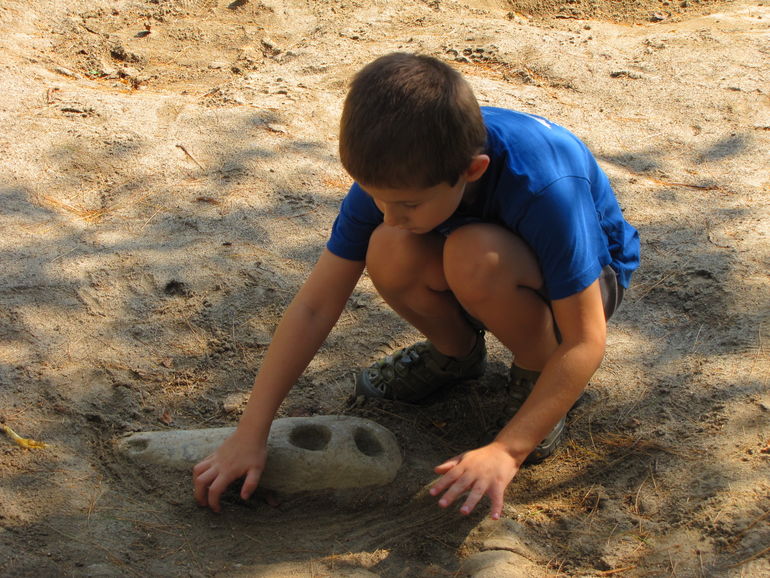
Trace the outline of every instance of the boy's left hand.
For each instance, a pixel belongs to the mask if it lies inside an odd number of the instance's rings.
[[[491,517],[498,520],[502,513],[504,490],[518,472],[523,461],[516,460],[500,442],[493,442],[485,446],[456,456],[436,467],[433,471],[443,476],[430,488],[430,495],[435,496],[445,492],[439,501],[439,506],[446,508],[465,492],[470,492],[459,511],[466,516],[472,511],[485,494],[491,499]]]

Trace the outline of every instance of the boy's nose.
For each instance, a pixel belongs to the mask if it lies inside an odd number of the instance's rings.
[[[392,209],[386,209],[384,212],[383,220],[386,225],[394,227],[404,223],[403,215],[397,211]]]

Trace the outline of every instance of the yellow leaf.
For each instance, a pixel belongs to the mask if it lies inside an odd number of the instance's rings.
[[[20,446],[25,448],[32,449],[39,449],[47,447],[46,443],[34,440],[28,438],[24,438],[15,433],[10,427],[4,424],[0,424],[0,426],[5,433],[15,442]]]

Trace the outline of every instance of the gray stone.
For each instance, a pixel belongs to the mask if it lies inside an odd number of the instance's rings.
[[[461,569],[462,575],[474,578],[514,578],[518,577],[527,578],[544,574],[537,561],[544,557],[529,544],[526,528],[516,521],[509,518],[504,518],[498,521],[487,519],[481,522],[476,529],[477,534],[480,539],[477,544],[481,551],[465,559],[462,564]]]
[[[513,552],[498,550],[479,552],[469,557],[462,562],[460,570],[460,575],[476,578],[529,578],[542,574],[541,569],[526,558]]]
[[[267,444],[268,456],[259,487],[289,493],[310,490],[351,488],[387,484],[393,480],[402,461],[400,449],[391,431],[370,420],[349,416],[320,416],[276,419],[272,424]],[[187,470],[214,451],[236,428],[225,428],[140,432],[124,436],[117,441],[117,450],[130,459],[143,464],[177,470]]]
[[[481,549],[485,551],[502,550],[512,552],[530,560],[534,560],[538,559],[538,553],[533,550],[528,543],[526,538],[527,534],[525,529],[522,525],[515,521],[510,519],[502,519],[497,524],[493,525],[486,521],[487,525],[484,529],[487,536],[482,543]]]

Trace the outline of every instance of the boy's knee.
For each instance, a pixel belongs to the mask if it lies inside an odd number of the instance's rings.
[[[435,239],[421,235],[417,235],[392,227],[381,225],[373,233],[370,240],[366,258],[366,266],[370,277],[378,288],[396,290],[407,288],[425,276],[426,272],[431,269],[431,262],[440,258],[441,252],[440,243]]]
[[[519,237],[499,226],[486,224],[465,225],[452,233],[447,240],[444,247],[444,268],[447,281],[452,291],[462,303],[470,305],[488,300],[503,286],[513,289],[519,285],[537,289],[543,284],[536,258]]]
[[[482,234],[473,231],[470,225],[454,232],[448,239],[444,249],[444,267],[446,278],[451,290],[462,303],[469,305],[487,300],[498,275],[499,263],[494,252],[489,251]]]

